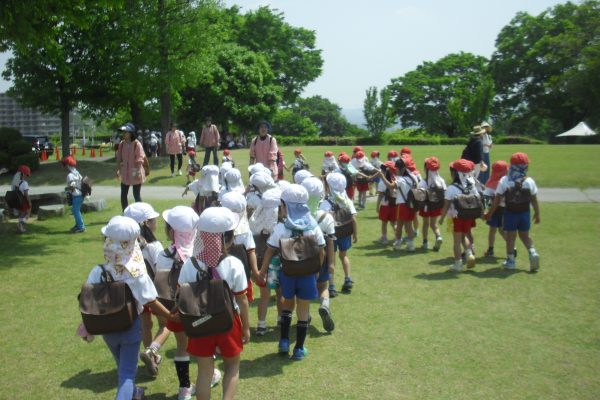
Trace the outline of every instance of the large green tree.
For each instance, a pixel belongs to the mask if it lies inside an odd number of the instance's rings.
[[[398,116],[403,126],[409,127],[413,126],[420,127],[431,133],[441,133],[452,137],[467,133],[470,126],[478,123],[488,115],[493,95],[493,84],[487,69],[487,61],[484,57],[462,52],[457,54],[450,54],[435,62],[426,62],[401,77],[393,79],[389,87],[392,93],[394,113]]]
[[[318,128],[315,123],[308,118],[300,114],[295,108],[289,107],[279,109],[272,119],[273,130],[277,135],[288,136],[316,136],[318,133]]]
[[[343,136],[348,130],[350,124],[342,114],[341,109],[338,105],[321,96],[318,95],[306,98],[299,98],[295,107],[300,114],[307,117],[315,123],[319,129],[319,134],[323,136]]]
[[[392,111],[391,104],[391,93],[389,88],[384,88],[378,94],[378,89],[375,87],[370,87],[366,92],[366,96],[364,101],[363,112],[366,122],[367,129],[371,135],[378,137],[388,128],[392,126],[395,122],[396,118]]]
[[[583,119],[599,125],[600,123],[600,47],[600,0],[587,0],[578,4],[570,3],[560,4],[536,16],[519,12],[510,23],[502,29],[496,40],[496,50],[490,62],[490,69],[494,79],[498,97],[496,112],[500,118],[510,121],[508,125],[510,130],[535,129],[545,125],[550,129],[549,133],[556,133],[556,129],[569,129]],[[532,126],[530,121],[539,121],[538,126]]]

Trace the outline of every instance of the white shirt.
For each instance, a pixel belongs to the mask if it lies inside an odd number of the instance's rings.
[[[333,217],[329,212],[322,210],[318,210],[315,219],[316,219],[323,234],[327,236],[335,236],[335,221]]]
[[[156,258],[155,269],[155,273],[159,270],[169,270],[172,268],[174,260],[171,258],[167,257],[164,251],[164,250],[160,252],[159,252]],[[179,255],[175,251],[175,258],[179,260]],[[172,246],[169,246],[169,251],[171,252],[174,250]]]
[[[278,223],[269,237],[267,243],[270,247],[278,249],[279,245],[280,239],[283,239],[292,237],[292,231],[286,228],[283,223]],[[311,230],[303,231],[303,236],[314,236],[317,242],[318,246],[322,247],[326,245],[322,230],[317,226]]]
[[[156,242],[147,243],[145,247],[142,250],[142,254],[144,259],[148,262],[152,269],[155,274],[156,270],[156,263],[159,255],[164,249],[160,241],[154,241]]]
[[[136,308],[139,315],[143,310],[143,306],[157,299],[157,292],[153,283],[148,274],[141,275],[134,279],[127,270],[124,270],[123,274],[117,274],[112,266],[105,266],[106,270],[111,273],[115,281],[124,281],[129,287],[136,301]],[[98,266],[95,266],[90,273],[87,280],[87,283],[92,284],[101,282],[102,269]]]
[[[319,207],[319,209],[324,211],[331,212],[332,210],[332,206],[330,202],[331,201],[325,200],[323,201],[322,201]],[[353,215],[357,214],[355,207],[353,203],[354,202],[349,202],[348,206],[351,214]],[[338,204],[338,206],[342,207],[342,206]]]
[[[191,148],[195,149],[196,145],[196,136],[190,134],[187,139],[187,146]]]
[[[405,204],[405,198],[408,199],[408,194],[413,186],[413,182],[410,177],[404,176],[396,176],[396,183],[398,192],[396,196],[396,200],[397,204]]]
[[[221,279],[227,282],[232,292],[236,295],[244,294],[246,291],[248,286],[247,279],[242,262],[234,256],[228,256],[220,262],[216,268],[216,271]],[[183,265],[178,280],[179,285],[182,285],[183,283],[196,282],[198,271],[194,266],[192,260],[188,259]],[[208,272],[207,266],[201,260],[196,260],[201,270]]]
[[[483,154],[484,153],[488,153],[490,152],[490,148],[493,143],[492,136],[487,133],[486,133],[482,135]]]
[[[16,189],[20,190],[22,194],[25,194],[25,191],[29,190],[29,185],[27,181],[24,180],[19,183],[19,185],[15,188],[13,189],[17,190]]]
[[[67,186],[73,188],[72,195],[75,196],[82,196],[81,187],[82,176],[75,170],[71,171],[67,176]]]
[[[381,193],[381,194],[385,195],[387,188],[383,180],[380,180],[377,184],[377,192]],[[388,206],[389,205],[389,201],[384,197],[386,196],[382,197],[380,205],[384,206]],[[391,189],[390,192],[390,196],[396,199],[398,194],[396,189]]]
[[[452,184],[447,187],[445,194],[445,200],[450,201],[450,206],[448,209],[448,216],[454,218],[458,215],[458,214],[452,202],[457,196],[464,194],[462,189],[453,184]],[[469,193],[470,194],[475,194],[478,198],[480,196],[474,185]]]
[[[515,186],[515,182],[510,180],[509,180],[508,176],[503,176],[500,180],[496,189],[496,194],[500,195],[504,195],[507,190]],[[523,182],[522,187],[529,189],[532,196],[537,194],[538,190],[534,180],[530,177],[526,177]]]
[[[234,236],[233,243],[235,245],[244,245],[245,249],[248,251],[256,248],[255,243],[252,232],[248,230],[248,232],[240,234]]]

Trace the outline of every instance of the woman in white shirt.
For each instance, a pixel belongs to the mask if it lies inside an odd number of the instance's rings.
[[[71,233],[81,233],[85,231],[85,227],[81,212],[81,208],[84,198],[81,188],[83,178],[76,168],[76,160],[71,156],[66,156],[61,161],[64,169],[68,171],[67,180],[67,191],[71,192],[72,204],[72,213],[75,220],[75,224],[71,229]]]
[[[483,162],[489,167],[484,171],[480,171],[478,178],[482,185],[485,185],[488,179],[490,174],[489,170],[490,162],[490,151],[493,144],[491,133],[493,129],[491,125],[487,122],[483,122],[480,127],[486,131],[482,136],[483,154]]]

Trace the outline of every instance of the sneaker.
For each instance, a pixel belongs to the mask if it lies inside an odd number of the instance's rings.
[[[265,336],[268,331],[267,327],[262,327],[258,326],[256,329],[256,336]]]
[[[463,269],[463,265],[462,260],[455,260],[454,264],[452,265],[448,271],[449,272],[461,272]]]
[[[536,251],[536,250],[532,248],[529,252],[530,270],[530,272],[536,272],[539,270],[540,264],[540,259],[539,255]]]
[[[441,236],[437,236],[436,239],[433,249],[435,251],[439,251],[443,242],[443,240]]]
[[[394,245],[393,246],[395,250],[400,250],[404,242],[403,241],[403,240],[398,239],[394,241]]]
[[[146,399],[145,394],[144,396],[145,390],[145,388],[141,387],[134,387],[134,391],[132,396],[132,400],[142,400]]]
[[[173,177],[176,175],[173,173],[172,172],[170,176]]]
[[[503,263],[502,265],[504,269],[511,270],[517,269],[516,268],[516,261],[513,259],[507,258]]]
[[[281,354],[288,354],[289,352],[289,339],[280,339],[278,347],[278,353]]]
[[[476,264],[476,258],[474,254],[470,252],[469,253],[467,257],[467,268],[470,269],[474,268]]]
[[[215,368],[213,372],[213,377],[211,381],[211,388],[213,388],[217,386],[221,380],[222,379],[222,375],[219,369]]]
[[[331,316],[331,312],[330,312],[329,308],[321,306],[318,311],[322,319],[324,329],[328,332],[332,332],[334,330],[335,326],[334,322]]]
[[[415,247],[414,240],[408,240],[407,242],[407,246],[406,250],[409,252],[413,252],[415,251]]]
[[[350,277],[346,277],[344,281],[344,283],[342,287],[342,292],[349,292],[353,287],[353,281]]]
[[[494,256],[494,252],[493,248],[490,247],[484,254],[485,257],[492,257]]]
[[[329,290],[329,295],[330,299],[338,296],[338,293],[334,286],[330,286],[328,290]]]
[[[158,367],[157,356],[156,352],[153,348],[148,347],[144,351],[140,353],[140,360],[144,363],[147,371],[151,377],[156,377],[158,373]]]
[[[304,347],[302,348],[294,348],[293,353],[293,354],[291,357],[292,360],[299,361],[303,360],[308,354],[308,350]]]
[[[178,170],[178,175],[181,176],[182,175],[182,171],[180,170]]]
[[[84,233],[86,229],[85,228],[85,227],[81,228],[77,228],[71,232],[75,233]]]
[[[379,240],[380,243],[385,245],[389,243],[387,237],[385,236],[381,236]]]
[[[427,250],[429,249],[428,241],[427,240],[423,240],[422,247],[422,249]]]
[[[194,383],[193,385],[192,383],[190,387],[180,387],[179,389],[178,396],[178,400],[192,400],[195,395],[196,391]]]

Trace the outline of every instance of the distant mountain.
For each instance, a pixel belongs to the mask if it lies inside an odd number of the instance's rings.
[[[363,111],[362,109],[342,109],[342,113],[350,123],[357,125],[364,128],[366,122],[364,118]]]

